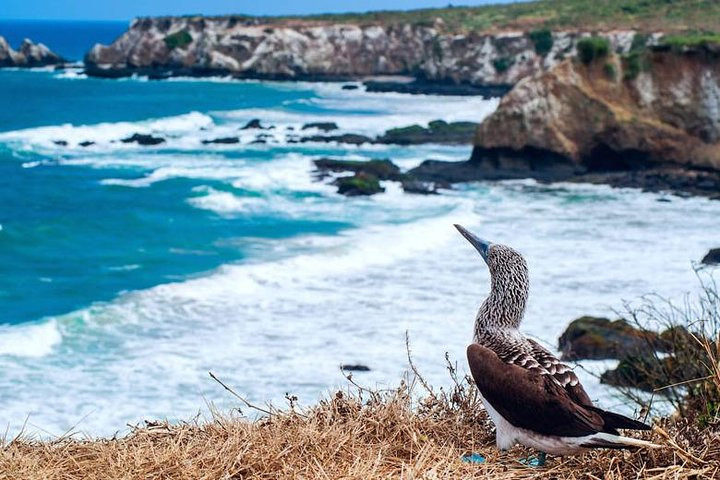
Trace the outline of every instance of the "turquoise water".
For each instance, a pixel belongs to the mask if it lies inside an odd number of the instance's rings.
[[[0,422],[16,433],[29,416],[27,431],[50,436],[72,428],[93,435],[110,435],[144,419],[187,420],[211,403],[224,411],[238,405],[206,375],[210,370],[255,403],[280,402],[289,391],[307,405],[331,389],[347,385],[337,365],[361,362],[372,370],[355,379],[369,386],[395,386],[406,370],[405,333],[409,333],[417,366],[433,385],[448,385],[444,352],[462,364],[476,309],[488,288],[487,268],[451,225],[459,222],[488,238],[517,247],[529,260],[532,287],[524,330],[551,348],[569,320],[585,314],[613,315],[624,303],[652,291],[677,297],[697,284],[691,263],[716,244],[718,202],[583,185],[539,185],[531,181],[467,184],[437,196],[405,195],[396,184],[386,183],[386,192],[369,198],[346,198],[313,177],[312,160],[321,157],[356,159],[390,158],[405,170],[426,159],[463,160],[470,155],[470,146],[360,146],[295,142],[306,122],[336,121],[340,133],[379,134],[389,128],[440,119],[479,121],[496,108],[497,100],[366,93],[332,84],[245,82],[222,79],[165,81],[88,79],[78,71],[0,71],[0,234]],[[591,395],[607,407],[618,407],[610,392],[581,370]],[[167,142],[150,148],[119,141],[135,133],[158,135]],[[213,145],[201,141],[238,135],[239,144]],[[260,118],[267,130],[241,130],[253,118]]]
[[[0,322],[18,323],[78,309],[96,300],[107,300],[122,290],[143,288],[191,273],[204,271],[244,256],[242,247],[233,242],[235,238],[292,236],[302,233],[331,233],[348,224],[340,221],[317,219],[288,219],[264,214],[243,216],[242,220],[213,216],[182,201],[198,182],[184,178],[173,179],[144,189],[106,186],[99,182],[104,178],[133,178],[148,170],[137,166],[122,168],[111,165],[91,169],[60,165],[63,161],[77,156],[58,147],[50,152],[0,146],[0,201],[4,207],[0,214],[0,264],[4,273],[0,278],[0,296],[5,306]],[[6,131],[54,123],[91,124],[123,120],[130,121],[181,114],[192,110],[211,111],[216,109],[265,108],[310,97],[310,90],[278,90],[259,84],[206,83],[201,90],[193,82],[113,82],[101,80],[58,80],[56,75],[34,72],[0,72],[0,101],[7,107],[0,112],[0,127]],[[274,151],[260,153],[226,152],[222,156],[239,161],[248,158],[263,161],[273,157]],[[203,152],[168,149],[155,149],[151,155],[165,155],[190,158]],[[221,182],[203,182],[207,186],[232,192],[232,187],[223,187]],[[26,168],[34,162],[45,162],[38,168]],[[42,301],[29,301],[30,292]],[[300,107],[310,112],[317,109]]]

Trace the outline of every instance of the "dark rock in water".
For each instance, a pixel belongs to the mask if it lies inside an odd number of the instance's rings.
[[[387,159],[379,160],[359,161],[337,160],[326,158],[322,158],[313,161],[318,172],[322,173],[331,172],[344,172],[363,173],[377,178],[380,180],[400,180],[402,177],[399,167]]]
[[[95,144],[95,142],[93,141],[84,141],[77,144],[81,147],[88,147]]]
[[[475,146],[471,160],[455,162],[428,160],[407,173],[418,180],[455,183],[485,180],[499,180],[533,178],[543,181],[565,181],[570,180],[578,175],[577,167],[550,152],[536,150],[530,147],[517,151],[510,149],[482,149]]]
[[[354,84],[346,84],[341,87],[342,90],[355,90],[359,89],[359,86]]]
[[[607,371],[602,374],[600,379],[601,383],[619,387],[628,387],[637,388],[646,391],[652,391],[657,388],[669,385],[673,382],[668,381],[668,375],[663,372],[662,364],[658,365],[655,361],[643,356],[627,357],[620,361],[617,368]],[[658,377],[663,380],[655,381]],[[659,362],[664,363],[664,359]]]
[[[344,364],[340,366],[343,371],[370,371],[371,369],[367,366],[359,364],[350,364],[346,365]]]
[[[645,391],[652,392],[664,387],[705,377],[708,372],[702,364],[689,362],[680,362],[673,356],[662,358],[643,356],[629,356],[622,359],[617,368],[604,372],[600,379],[601,383],[619,387],[626,387],[637,388]]]
[[[701,261],[701,263],[708,265],[716,264],[720,264],[720,248],[711,248]]]
[[[640,188],[644,191],[653,192],[670,192],[674,195],[681,197],[696,195],[714,198],[720,193],[720,172],[705,171],[689,168],[681,168],[669,166],[641,170],[593,172],[578,176],[568,180],[573,181],[608,184],[614,187],[629,188]]]
[[[650,355],[657,351],[667,351],[668,345],[656,332],[643,331],[632,326],[622,319],[611,321],[605,318],[585,316],[572,321],[558,341],[562,360],[601,359],[615,359],[630,355]]]
[[[367,196],[379,193],[384,192],[384,188],[381,187],[378,178],[372,175],[371,175],[360,172],[352,176],[338,178],[333,184],[338,186],[338,193],[347,196]]]
[[[385,134],[377,138],[377,143],[408,145],[415,144],[431,143],[448,144],[471,144],[476,129],[478,124],[471,122],[458,122],[450,123],[440,120],[430,121],[427,128],[416,125],[405,127],[391,129],[385,132]]]
[[[251,144],[267,144],[267,141],[264,139],[257,139],[251,142],[249,143]],[[287,142],[290,143],[294,143],[292,142]]]
[[[616,386],[637,388],[648,391],[653,391],[659,388],[703,378],[707,376],[707,367],[701,359],[706,358],[707,353],[704,349],[704,344],[712,345],[714,341],[709,341],[700,333],[693,334],[683,327],[671,327],[660,334],[660,340],[665,344],[670,355],[664,356],[659,356],[653,353],[640,354],[632,352],[622,358],[617,368],[604,372],[601,377],[601,382]]]
[[[241,130],[254,129],[267,129],[267,127],[262,126],[260,119],[251,119],[245,126],[241,127]]]
[[[124,143],[137,143],[146,146],[157,145],[165,142],[165,139],[161,137],[155,137],[149,134],[140,134],[136,133],[129,137],[120,140]]]
[[[485,173],[473,163],[469,161],[454,162],[434,160],[426,160],[417,167],[407,172],[408,175],[420,181],[454,183],[476,181],[486,179]]]
[[[310,129],[315,128],[324,132],[332,131],[333,130],[337,130],[338,128],[337,124],[333,122],[315,122],[313,123],[307,123],[302,126],[302,130]]]
[[[64,140],[57,140],[53,141],[54,144],[60,146],[67,146],[68,144],[68,142]]]
[[[510,85],[489,85],[485,86],[479,85],[461,84],[457,84],[446,82],[430,82],[419,80],[409,82],[373,81],[364,82],[367,91],[380,93],[389,92],[413,94],[443,95],[462,96],[481,96],[485,98],[502,97],[513,87]]]
[[[222,138],[218,138],[209,140],[202,140],[203,145],[204,144],[235,144],[239,143],[239,138],[237,137],[220,137]]]
[[[366,143],[372,143],[372,139],[363,135],[353,134],[341,134],[343,135],[329,136],[316,135],[308,137],[304,137],[299,141],[303,143],[310,142],[336,142],[341,143],[358,145]]]
[[[433,182],[424,182],[409,178],[404,180],[400,183],[405,193],[431,195],[440,193],[437,190],[438,186]]]

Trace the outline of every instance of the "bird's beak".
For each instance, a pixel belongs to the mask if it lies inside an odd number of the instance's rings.
[[[460,225],[458,224],[454,224],[455,228],[459,231],[461,235],[467,239],[471,245],[473,245],[480,254],[487,264],[488,249],[491,243],[478,237]]]

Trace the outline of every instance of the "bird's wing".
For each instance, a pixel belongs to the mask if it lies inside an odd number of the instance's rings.
[[[571,368],[563,363],[549,351],[532,339],[525,339],[530,346],[530,354],[537,363],[567,391],[571,399],[582,405],[590,406],[594,405],[581,384],[577,376]]]
[[[548,435],[576,437],[588,435],[603,431],[605,421],[599,413],[580,404],[573,400],[567,390],[560,385],[552,376],[540,373],[536,368],[527,368],[501,360],[493,351],[478,344],[471,344],[467,350],[468,362],[474,379],[484,399],[513,426]]]

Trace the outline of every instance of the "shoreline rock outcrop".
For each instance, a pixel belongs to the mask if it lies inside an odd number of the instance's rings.
[[[614,321],[604,318],[585,316],[572,321],[558,340],[561,359],[570,361],[614,359],[620,360],[615,368],[603,372],[600,378],[600,382],[618,387],[629,387],[651,392],[671,393],[668,386],[699,379],[703,376],[703,365],[698,363],[697,359],[702,357],[702,352],[706,345],[714,345],[713,341],[708,341],[701,332],[691,332],[683,326],[671,326],[660,332],[653,331],[643,327],[632,326],[622,318]]]
[[[643,170],[668,164],[699,169],[718,170],[720,163],[720,52],[702,51],[681,53],[669,50],[650,50],[643,61],[647,63],[645,70],[634,75],[619,56],[610,55],[586,65],[579,61],[567,61],[552,70],[518,84],[501,102],[498,109],[479,126],[475,138],[474,161],[506,163],[521,166],[530,171],[537,169],[533,161],[543,154],[554,156],[560,167],[557,177],[561,177],[574,170],[580,173],[626,170]],[[547,158],[540,158],[538,163],[549,163]]]
[[[400,182],[402,190],[407,193],[425,195],[438,194],[438,188],[443,188],[447,186],[438,184],[419,181],[411,176],[401,172],[400,168],[388,159],[372,159],[364,161],[342,160],[327,158],[320,158],[313,161],[315,168],[314,176],[316,180],[321,181],[342,173],[352,173],[352,176],[341,176],[334,179],[330,184],[338,186],[338,193],[349,196],[372,195],[386,191],[380,185],[379,181],[391,181]]]
[[[720,264],[720,248],[711,248],[705,256],[701,259],[701,264],[706,265],[716,265]]]
[[[716,197],[720,191],[720,46],[700,45],[680,51],[669,47],[655,47],[623,56],[609,53],[586,63],[578,59],[567,60],[550,70],[520,81],[501,101],[498,108],[477,128],[472,156],[467,162],[425,162],[410,173],[424,180],[462,181],[533,178],[543,181],[577,181],[643,188],[654,191],[666,190]]]
[[[51,51],[48,47],[41,43],[34,43],[28,39],[24,39],[18,50],[12,49],[4,37],[0,36],[0,68],[5,67],[17,67],[30,68],[64,64],[66,62],[61,56]]]
[[[630,354],[645,355],[651,354],[656,351],[665,352],[669,346],[661,338],[660,334],[653,332],[640,330],[632,326],[622,319],[612,321],[606,318],[583,316],[571,322],[559,339],[558,343],[562,360],[579,360],[583,359],[596,360],[621,358]]]

